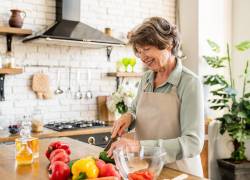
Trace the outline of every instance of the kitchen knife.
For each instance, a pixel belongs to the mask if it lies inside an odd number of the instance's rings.
[[[117,140],[118,136],[115,137],[110,139],[108,143],[104,149],[104,151],[108,151],[110,148],[113,142],[115,142]]]

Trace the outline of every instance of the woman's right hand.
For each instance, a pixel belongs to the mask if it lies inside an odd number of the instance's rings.
[[[125,129],[128,128],[132,121],[132,115],[130,113],[126,113],[124,114],[116,121],[115,122],[113,126],[112,133],[111,137],[113,138],[117,136],[118,134],[118,136],[122,136],[125,132]]]

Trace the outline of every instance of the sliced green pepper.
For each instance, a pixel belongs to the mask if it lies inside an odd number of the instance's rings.
[[[101,158],[104,162],[109,163],[115,164],[115,163],[114,159],[113,159],[109,157],[108,156],[106,151],[102,151],[101,153],[100,151],[99,158],[100,160]]]

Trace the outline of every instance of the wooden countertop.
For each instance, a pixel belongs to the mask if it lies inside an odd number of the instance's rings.
[[[47,167],[49,162],[45,156],[44,153],[51,142],[58,140],[65,142],[69,144],[72,150],[71,159],[79,158],[90,155],[96,157],[97,157],[100,152],[102,148],[85,143],[69,138],[63,137],[65,138],[56,138],[40,139],[40,147],[39,156],[32,165],[28,166],[16,166],[15,161],[15,144],[10,145],[2,144],[0,146],[0,168],[1,180],[10,180],[8,179],[15,180],[44,180],[48,179]],[[183,173],[182,172],[168,168],[163,168],[162,172],[159,178],[160,180],[165,179],[171,179]],[[192,180],[198,180],[203,178],[201,178],[189,175],[187,179]]]
[[[111,132],[112,128],[113,127],[110,126],[106,127],[102,127],[85,129],[73,130],[60,132],[52,130],[45,128],[44,128],[43,132],[39,133],[32,133],[33,138],[34,137],[43,138],[64,137],[67,136],[82,135],[87,134],[100,133]],[[18,135],[12,135],[6,130],[0,130],[0,143],[3,142],[8,142],[15,141],[16,138],[20,136]]]

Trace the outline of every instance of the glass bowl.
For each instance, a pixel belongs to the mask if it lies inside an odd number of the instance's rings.
[[[120,147],[115,149],[113,153],[115,155],[113,155],[115,160],[116,166],[124,180],[130,179],[129,180],[137,179],[138,175],[144,179],[152,180],[157,178],[161,172],[162,169],[165,161],[165,157],[166,153],[161,147],[152,147],[142,146],[139,150],[135,150],[135,148],[128,147],[124,146],[125,147]]]

